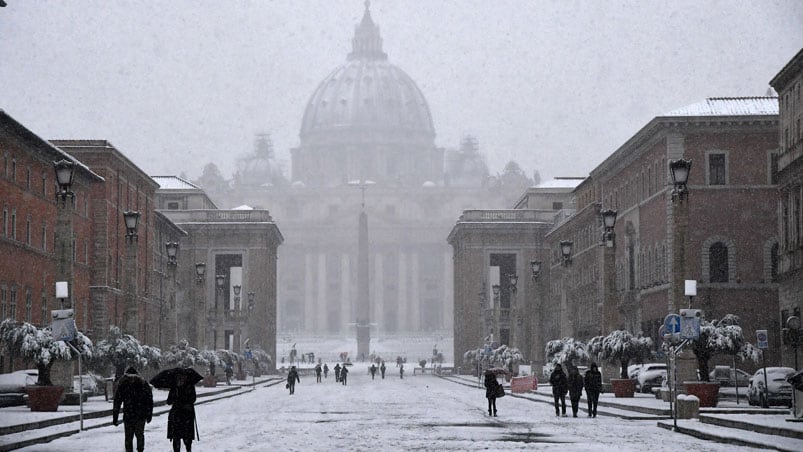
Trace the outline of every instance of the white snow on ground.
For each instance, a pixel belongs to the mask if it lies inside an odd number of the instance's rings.
[[[269,387],[261,386],[254,392],[197,406],[201,442],[194,443],[194,451],[259,451],[274,450],[291,451],[334,450],[364,451],[371,450],[495,450],[626,451],[656,450],[679,451],[734,451],[751,449],[701,440],[657,427],[655,421],[631,421],[613,417],[555,417],[551,405],[507,396],[498,401],[499,417],[494,418],[487,416],[484,390],[428,375],[413,376],[409,368],[402,381],[394,364],[389,365],[386,380],[372,380],[365,364],[357,364],[351,368],[347,387],[336,383],[331,376],[318,385],[313,376],[304,376],[291,397],[281,384]],[[29,451],[122,450],[123,430],[120,426],[94,429],[48,443],[23,449]],[[167,415],[160,415],[146,426],[146,450],[170,450],[166,435]]]

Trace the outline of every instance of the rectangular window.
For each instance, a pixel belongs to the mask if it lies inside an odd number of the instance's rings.
[[[726,157],[724,153],[713,153],[708,155],[709,161],[709,185],[726,185]]]
[[[17,288],[13,286],[12,285],[10,292],[10,296],[9,317],[15,320],[16,320],[16,308]]]
[[[1,286],[0,289],[0,318],[3,319],[7,318],[7,290],[5,286]]]
[[[26,244],[30,246],[32,242],[31,241],[32,233],[31,220],[30,216],[26,216]]]
[[[43,223],[42,228],[41,239],[42,249],[43,251],[47,251],[47,225]]]
[[[770,184],[775,185],[777,184],[777,178],[779,159],[779,154],[774,152],[770,154],[770,169],[769,167],[770,175]]]
[[[8,237],[8,212],[7,208],[3,208],[3,216],[2,233],[4,237]]]
[[[11,218],[11,238],[15,241],[17,237],[16,232],[16,209],[12,209]]]
[[[45,197],[47,196],[47,178],[46,174],[43,173],[42,176],[42,196]]]
[[[31,186],[31,170],[29,166],[26,170],[26,189],[30,190]]]
[[[167,209],[170,210],[179,210],[179,202],[168,202],[167,205]]]
[[[47,326],[49,319],[47,301],[47,296],[43,293],[41,297],[41,312],[40,323],[42,327]]]
[[[32,321],[32,301],[31,290],[26,288],[25,314],[25,321],[29,323],[33,322]]]
[[[12,159],[11,170],[11,180],[14,182],[16,182],[16,165],[17,167],[16,160],[14,159]]]
[[[563,208],[563,203],[561,202],[553,202],[552,205],[552,210],[562,210]]]

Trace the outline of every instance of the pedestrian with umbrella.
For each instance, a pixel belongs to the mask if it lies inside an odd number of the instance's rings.
[[[204,378],[192,368],[175,368],[162,371],[150,381],[154,387],[170,390],[166,403],[171,406],[168,418],[167,438],[172,441],[173,451],[180,452],[182,440],[187,452],[191,452],[192,442],[194,438],[200,439],[197,430],[197,424],[195,416],[194,405],[196,398],[195,385]]]
[[[133,438],[137,437],[137,451],[142,452],[144,448],[144,432],[145,424],[151,422],[153,411],[153,397],[150,385],[146,380],[139,376],[135,368],[129,367],[119,380],[117,389],[114,395],[113,414],[113,425],[117,426],[121,404],[123,409],[123,418],[125,437],[125,452],[133,452]]]

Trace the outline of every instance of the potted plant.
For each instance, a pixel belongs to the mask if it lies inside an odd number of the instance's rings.
[[[56,411],[64,390],[64,386],[54,386],[51,380],[51,369],[55,360],[70,360],[77,356],[70,346],[64,342],[55,340],[49,327],[39,328],[27,322],[18,323],[12,319],[6,319],[0,325],[0,340],[10,353],[34,364],[38,372],[36,385],[25,387],[29,397],[29,405],[32,411]],[[92,354],[92,341],[78,331],[76,337],[71,343],[81,354],[91,358]]]
[[[625,330],[616,330],[605,336],[598,336],[589,340],[589,348],[590,354],[620,367],[620,379],[610,379],[615,396],[622,398],[633,397],[635,392],[635,380],[628,378],[627,369],[631,361],[643,362],[651,356],[653,343],[649,337],[635,336]]]
[[[718,404],[719,383],[709,381],[709,361],[715,354],[727,354],[738,356],[742,359],[758,360],[758,354],[756,349],[744,339],[738,316],[728,314],[718,321],[701,321],[699,338],[691,341],[691,348],[696,358],[698,366],[699,381],[684,382],[686,393],[697,396],[700,400],[700,407],[714,407]]]
[[[545,347],[546,358],[549,368],[554,368],[555,364],[560,364],[567,372],[570,367],[574,367],[587,361],[589,357],[586,344],[571,338],[565,338],[548,341]]]
[[[123,375],[127,367],[134,367],[140,371],[147,367],[158,369],[161,359],[161,353],[160,349],[142,344],[134,337],[128,334],[123,334],[118,326],[111,326],[108,337],[98,342],[95,348],[95,352],[89,366],[104,374],[109,366],[113,367],[115,379]]]
[[[269,367],[272,362],[272,357],[266,352],[260,348],[256,348],[252,350],[253,361],[255,369],[254,370],[254,376],[256,377],[260,376],[263,368],[265,369],[269,368]]]
[[[242,371],[242,366],[241,362],[244,358],[240,355],[230,350],[226,349],[220,349],[216,352],[218,357],[224,366],[233,366],[237,363],[238,371],[235,376],[237,380],[244,380],[246,375]]]
[[[208,373],[204,376],[203,383],[204,387],[215,387],[217,383],[216,374],[216,367],[224,365],[218,354],[214,351],[210,350],[204,350],[200,352],[201,358],[207,363]]]
[[[204,358],[199,350],[189,345],[187,339],[181,339],[178,344],[170,347],[170,349],[162,354],[162,363],[166,366],[180,367],[207,368],[209,362]]]

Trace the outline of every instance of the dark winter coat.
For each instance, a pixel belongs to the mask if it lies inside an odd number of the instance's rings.
[[[499,384],[496,378],[496,375],[492,373],[484,373],[484,385],[486,389],[486,398],[493,399],[497,398],[497,387]]]
[[[556,369],[551,373],[549,381],[552,387],[553,394],[560,395],[565,395],[568,391],[568,382],[567,378],[562,369]]]
[[[295,385],[296,381],[300,383],[300,380],[299,375],[296,369],[291,369],[288,373],[287,379],[287,383],[290,385]]]
[[[185,385],[172,388],[168,395],[167,404],[172,406],[168,418],[167,439],[182,439],[193,440],[195,435],[194,426],[195,418],[194,403],[196,400],[196,394],[195,387],[186,383]]]
[[[372,365],[369,370],[370,370],[371,375],[375,375],[377,370],[376,366],[372,364]]]
[[[602,380],[601,373],[593,368],[588,370],[585,374],[584,382],[585,388],[587,393],[593,393],[600,394],[602,387]]]
[[[153,412],[153,397],[150,384],[138,374],[126,372],[119,380],[117,389],[114,395],[113,412],[113,423],[118,422],[121,405],[123,409],[123,421],[127,422],[140,420],[151,421]]]
[[[584,382],[583,378],[580,374],[575,371],[571,373],[568,378],[568,385],[570,397],[573,400],[579,400],[582,394],[582,391],[584,387]]]

